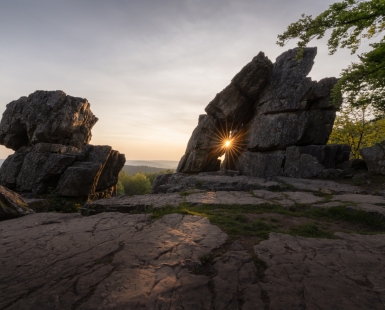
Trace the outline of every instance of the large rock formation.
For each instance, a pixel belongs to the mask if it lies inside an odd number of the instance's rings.
[[[317,52],[317,48],[305,48],[302,59],[297,59],[298,49],[292,49],[279,56],[274,64],[261,52],[234,77],[231,82],[205,109],[208,115],[201,115],[199,124],[191,137],[185,154],[180,161],[177,171],[188,173],[219,171],[218,158],[226,153],[225,168],[239,171],[245,175],[261,177],[284,175],[295,177],[314,177],[324,169],[336,168],[349,158],[350,149],[346,146],[325,146],[332,129],[338,106],[332,104],[330,98],[331,91],[337,80],[336,78],[326,78],[316,82],[307,77],[312,68]],[[225,151],[224,139],[231,139],[233,147]],[[302,165],[307,171],[297,168]]]
[[[25,193],[31,193],[35,196],[44,194],[54,189],[59,195],[71,197],[86,197],[92,200],[102,197],[108,197],[114,195],[119,173],[125,162],[125,156],[114,150],[109,146],[95,146],[87,144],[91,138],[91,130],[97,119],[90,110],[90,105],[86,99],[71,97],[60,91],[37,91],[27,97],[23,97],[8,104],[0,124],[0,143],[17,151],[12,155],[8,156],[0,169],[0,184],[8,188]]]

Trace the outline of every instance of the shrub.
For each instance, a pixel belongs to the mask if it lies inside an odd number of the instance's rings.
[[[119,180],[124,188],[124,193],[127,195],[141,195],[145,194],[150,193],[151,189],[151,184],[149,180],[144,173],[137,173],[132,176],[122,171],[119,176]]]

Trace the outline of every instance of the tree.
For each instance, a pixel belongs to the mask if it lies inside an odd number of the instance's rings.
[[[346,144],[350,146],[352,150],[352,158],[360,158],[360,150],[365,147],[369,147],[383,140],[385,136],[385,119],[373,119],[373,112],[371,106],[361,106],[357,108],[345,105],[340,111],[335,121],[333,129],[328,142],[330,144]]]
[[[329,9],[314,18],[310,15],[307,16],[303,14],[301,19],[294,23],[290,24],[285,32],[278,36],[277,44],[283,46],[291,39],[300,38],[297,44],[300,49],[298,57],[301,57],[304,48],[311,40],[323,38],[327,30],[332,30],[327,44],[329,49],[330,54],[334,54],[338,48],[349,48],[354,55],[360,45],[362,39],[366,38],[371,39],[379,35],[385,28],[385,0],[372,0],[368,1],[358,0],[345,0],[332,4]],[[372,50],[359,56],[360,62],[351,64],[348,68],[342,71],[341,77],[333,90],[333,99],[335,103],[343,101],[354,107],[365,106],[371,105],[379,112],[385,112],[385,36],[380,42],[371,44]]]

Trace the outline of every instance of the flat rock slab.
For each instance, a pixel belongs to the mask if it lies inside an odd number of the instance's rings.
[[[282,194],[286,196],[289,199],[297,203],[302,204],[314,204],[325,201],[325,198],[316,196],[311,193],[303,192],[283,192]]]
[[[364,212],[373,214],[381,217],[385,217],[385,208],[384,206],[380,206],[368,204],[357,204],[359,205],[352,206],[348,206],[345,208],[352,210],[359,210]]]
[[[96,213],[105,212],[117,212],[128,213],[132,211],[137,210],[143,209],[149,207],[154,207],[156,208],[168,206],[177,206],[185,200],[180,194],[176,193],[172,193],[170,194],[153,194],[139,195],[129,196],[123,195],[110,198],[101,199],[85,205],[83,213],[92,212],[92,214]]]
[[[181,173],[175,173],[177,174],[164,175],[157,178],[154,182],[152,193],[171,193],[183,191],[189,191],[193,189],[197,189],[209,191],[246,191],[258,189],[280,189],[284,190],[286,187],[281,183],[267,180],[262,178],[243,176],[235,176],[221,175],[218,173],[202,173],[194,175]]]
[[[301,204],[314,204],[319,203],[325,201],[325,198],[319,197],[311,193],[307,192],[273,192],[265,190],[254,190],[253,192],[255,196],[264,199],[268,200],[268,201],[280,204],[284,206],[291,206],[296,203]]]
[[[228,175],[222,175],[216,171],[211,173],[200,173],[195,175],[180,173],[158,176],[154,182],[152,193],[173,193],[183,191],[188,191],[196,189],[208,191],[239,191],[262,190],[279,190],[283,191],[291,190],[321,192],[333,194],[343,194],[347,193],[366,194],[365,190],[353,185],[343,184],[328,180],[312,179],[305,179],[285,177],[274,177],[272,181],[262,178],[239,175],[232,176]]]
[[[303,179],[284,177],[276,177],[277,181],[287,184],[293,188],[293,189],[320,192],[325,192],[325,193],[329,192],[332,194],[357,193],[359,194],[366,192],[359,187],[346,184],[340,184],[336,182],[327,180],[307,179]]]
[[[374,204],[381,204],[385,205],[385,198],[381,196],[370,195],[350,194],[345,194],[343,195],[337,195],[332,198],[333,201],[340,201],[357,203]]]
[[[168,206],[175,207],[179,206],[180,203],[185,202],[195,205],[209,204],[224,204],[247,205],[258,205],[267,203],[271,203],[266,200],[257,198],[247,192],[231,191],[205,192],[201,190],[201,192],[189,194],[185,197],[178,193],[158,194],[152,194],[133,196],[119,196],[105,199],[101,199],[88,204],[83,208],[82,213],[86,215],[91,214],[95,214],[103,212],[117,212],[128,213],[135,210],[140,210],[149,207],[159,208]]]
[[[186,202],[193,204],[225,204],[246,205],[257,205],[264,204],[269,202],[263,199],[257,198],[253,196],[248,192],[230,191],[219,191],[215,192],[209,192],[192,194],[186,197]]]
[[[259,283],[262,289],[267,296],[269,301],[268,309],[320,309],[324,310],[335,309],[357,310],[362,309],[385,309],[385,240],[384,235],[376,235],[372,236],[340,233],[335,234],[339,239],[335,240],[321,239],[314,239],[271,233],[269,239],[254,247],[255,252],[261,260],[265,262],[267,266],[264,279]]]
[[[75,214],[40,213],[27,216],[23,218],[0,222],[0,309],[151,309],[210,309],[213,297],[208,286],[209,277],[191,274],[188,268],[200,264],[199,258],[225,242],[227,235],[205,218],[175,214],[168,215],[157,221],[152,221],[148,215],[133,215],[117,213],[106,213],[85,217]]]

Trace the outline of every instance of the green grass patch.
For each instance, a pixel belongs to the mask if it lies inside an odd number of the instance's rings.
[[[179,192],[179,195],[183,197],[190,195],[191,193],[187,191],[181,191],[183,192]]]
[[[310,238],[320,238],[335,239],[333,232],[328,231],[320,229],[317,225],[313,224],[304,224],[291,228],[290,230],[290,234],[294,236],[300,236]]]
[[[364,233],[385,232],[385,219],[373,214],[367,213],[360,210],[346,210],[344,206],[329,208],[327,209],[315,208],[305,205],[295,205],[288,210],[279,205],[266,204],[262,205],[205,205],[193,206],[185,202],[176,207],[154,208],[150,208],[145,211],[147,213],[152,213],[152,219],[158,219],[168,214],[177,213],[187,215],[193,215],[207,217],[211,223],[218,226],[229,235],[229,242],[234,241],[243,236],[252,236],[257,237],[263,240],[268,238],[270,232],[275,232],[286,233],[294,236],[298,236],[318,238],[332,238],[333,232],[311,225],[298,226],[287,231],[282,229],[280,225],[275,225],[271,223],[279,220],[272,220],[268,221],[258,220],[252,221],[247,219],[247,214],[253,214],[274,213],[296,217],[303,217],[314,220],[320,220],[324,222],[347,222],[351,223],[362,224],[363,228],[357,233]]]

